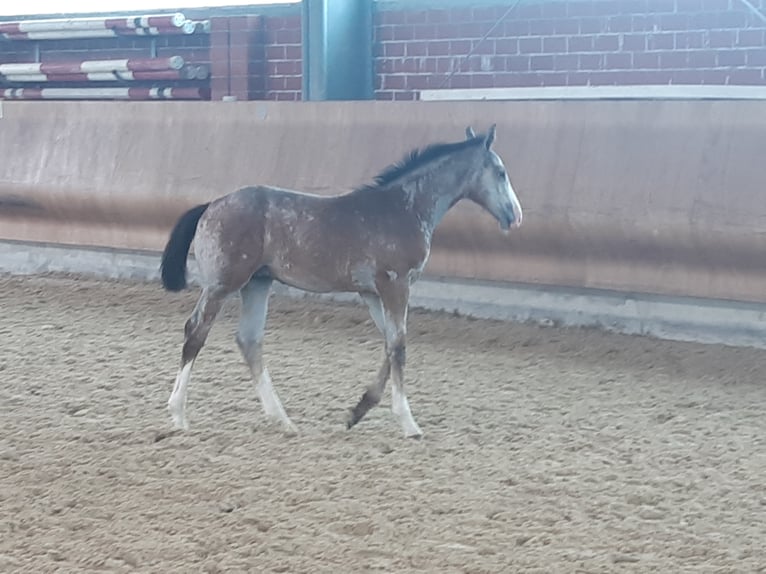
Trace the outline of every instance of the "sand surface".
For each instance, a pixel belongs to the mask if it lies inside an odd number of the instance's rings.
[[[0,278],[0,572],[147,572],[431,573],[766,572],[766,352],[678,343],[600,333],[481,321],[413,311],[410,316],[407,379],[412,410],[425,435],[421,441],[405,440],[390,411],[388,389],[383,404],[351,431],[344,430],[344,416],[376,374],[382,356],[381,341],[364,308],[272,297],[265,356],[275,385],[300,434],[291,437],[265,418],[233,338],[239,303],[233,299],[219,319],[192,375],[188,411],[191,427],[187,433],[172,433],[165,405],[177,371],[184,322],[198,294],[167,294],[156,285],[103,282],[66,277]]]

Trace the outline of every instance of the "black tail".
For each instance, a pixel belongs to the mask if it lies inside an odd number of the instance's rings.
[[[172,230],[162,256],[161,267],[161,277],[164,288],[169,291],[180,291],[186,287],[186,268],[188,253],[195,234],[198,222],[210,203],[206,203],[190,209],[181,216]]]

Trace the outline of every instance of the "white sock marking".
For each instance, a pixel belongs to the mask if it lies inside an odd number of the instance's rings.
[[[271,379],[267,368],[264,368],[261,375],[260,380],[256,387],[258,393],[261,401],[264,412],[269,416],[275,418],[280,421],[290,430],[295,432],[297,430],[287,415],[276,392],[273,387]]]
[[[168,400],[168,410],[172,418],[175,427],[184,430],[188,430],[188,422],[186,418],[185,410],[187,399],[187,391],[190,378],[193,361],[183,366],[179,371],[173,390]]]
[[[405,437],[411,437],[422,436],[422,431],[415,421],[410,408],[406,395],[400,391],[397,385],[392,385],[392,412],[399,418],[402,429],[404,433]]]

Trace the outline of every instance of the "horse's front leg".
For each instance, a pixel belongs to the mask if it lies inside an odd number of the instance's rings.
[[[392,411],[397,417],[406,437],[418,438],[422,436],[422,432],[413,417],[404,388],[404,368],[406,360],[406,327],[409,293],[409,284],[401,281],[385,281],[378,285],[379,295],[363,295],[375,323],[385,338],[385,358],[378,375],[376,382],[369,386],[357,405],[352,409],[346,427],[351,428],[373,407],[377,405],[381,399],[388,377],[392,377]]]
[[[391,365],[388,354],[389,353],[385,353],[384,360],[376,379],[373,383],[368,386],[365,392],[355,407],[351,409],[346,424],[349,429],[359,422],[367,413],[371,409],[379,403],[382,397],[386,383],[390,375]],[[385,335],[385,322],[381,300],[377,295],[362,293],[361,296],[367,305],[371,316],[378,330]]]

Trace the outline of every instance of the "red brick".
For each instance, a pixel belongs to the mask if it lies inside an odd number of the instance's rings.
[[[278,77],[271,75],[269,75],[266,80],[267,91],[279,91],[285,89],[285,77]]]
[[[617,53],[608,53],[605,57],[605,67],[609,69],[618,69],[622,70],[632,68],[632,53],[619,52]]]
[[[766,66],[766,49],[755,49],[751,50],[747,50],[746,55],[746,62],[747,66],[751,67]]]
[[[460,24],[471,21],[472,17],[471,8],[454,8],[450,10],[450,21],[454,23]]]
[[[384,101],[393,100],[393,92],[387,91],[377,91],[375,94],[375,99],[380,101]]]
[[[541,7],[539,3],[527,3],[521,2],[521,4],[516,7],[514,14],[516,18],[521,19],[533,19],[542,17],[542,12]]]
[[[210,49],[210,57],[211,63],[227,62],[229,58],[229,51],[227,45],[213,45]]]
[[[651,13],[666,12],[675,12],[675,0],[647,0],[647,11]]]
[[[231,60],[229,63],[229,73],[232,77],[235,76],[247,76],[249,73],[249,62],[241,60]]]
[[[702,70],[702,83],[709,85],[721,85],[725,84],[728,76],[728,70],[722,70],[718,69],[716,70]]]
[[[381,24],[388,25],[400,25],[405,23],[406,15],[407,14],[403,11],[392,10],[390,11],[377,12],[377,16]]]
[[[558,36],[549,37],[543,38],[542,51],[545,53],[552,54],[562,53],[566,52],[567,48],[567,41],[565,37]]]
[[[745,51],[741,50],[719,50],[717,53],[717,65],[723,67],[737,67],[744,66],[746,62]]]
[[[265,29],[270,30],[276,31],[277,30],[286,28],[286,23],[285,19],[277,17],[266,17],[265,20]]]
[[[676,32],[674,44],[675,49],[698,49],[703,47],[704,41],[704,33],[701,31],[688,31],[684,32]]]
[[[224,96],[229,94],[229,83],[228,76],[224,78],[211,78],[210,83],[211,93],[211,99],[219,100]]]
[[[575,17],[592,16],[596,14],[594,3],[593,1],[584,1],[569,2],[567,6],[567,17]]]
[[[434,23],[438,24],[445,23],[450,21],[450,15],[449,10],[429,10],[427,13],[427,21],[430,23]]]
[[[407,91],[398,91],[394,93],[394,100],[399,101],[415,101],[417,98],[416,93]]]
[[[706,11],[712,11],[717,10],[721,11],[729,9],[730,0],[702,0],[702,9]]]
[[[412,90],[420,90],[427,89],[431,86],[429,80],[431,76],[424,75],[420,74],[406,75],[405,78],[406,88]]]
[[[717,13],[713,12],[701,12],[689,15],[690,23],[690,27],[694,29],[705,29],[712,30],[719,28],[718,23]]]
[[[278,30],[276,34],[276,39],[277,43],[282,44],[300,44],[302,39],[301,36],[301,29],[286,29],[284,30]]]
[[[578,66],[580,70],[600,70],[603,66],[603,54],[580,54],[578,57]]]
[[[633,32],[650,32],[654,30],[657,24],[656,18],[654,15],[640,14],[631,16],[631,27]]]
[[[743,29],[738,31],[735,43],[736,46],[747,47],[759,47],[764,45],[764,30],[752,29]]]
[[[563,86],[567,85],[567,74],[562,72],[542,72],[538,74],[538,78],[541,86]]]
[[[529,33],[532,35],[544,36],[549,35],[553,35],[555,32],[555,27],[556,21],[551,19],[546,20],[533,20],[529,22]]]
[[[688,52],[688,65],[693,68],[712,68],[716,66],[717,55],[717,51],[709,50],[694,50]]]
[[[503,39],[497,39],[495,42],[496,46],[495,46],[497,54],[505,54],[505,55],[518,53],[518,40],[514,38],[505,38]]]
[[[449,43],[449,53],[457,55],[458,54],[466,54],[470,52],[474,41],[468,40],[454,40]]]
[[[633,30],[632,23],[632,17],[627,15],[616,15],[618,16],[613,16],[608,19],[606,25],[606,31],[613,33],[621,33],[630,32]]]
[[[560,35],[574,35],[579,33],[579,20],[572,18],[564,19],[555,21],[554,30],[555,34]]]
[[[383,88],[388,90],[405,89],[405,75],[386,75],[383,79]]]
[[[404,42],[392,42],[388,43],[384,43],[384,53],[386,57],[402,57],[405,55],[406,43]]]
[[[573,36],[568,38],[568,52],[589,52],[593,50],[593,36]]]
[[[286,59],[286,48],[283,46],[266,46],[266,58],[270,60],[281,60]]]
[[[528,37],[519,39],[519,51],[521,54],[534,53],[542,53],[542,39],[538,37]]]
[[[471,84],[471,88],[488,88],[495,87],[495,74],[488,74],[472,74],[470,77]]]
[[[702,0],[676,0],[676,10],[679,12],[698,12],[702,10],[702,6],[703,4]]]
[[[291,60],[302,60],[302,47],[299,45],[289,45],[285,47],[285,58]]]
[[[661,68],[673,68],[677,69],[686,68],[688,64],[688,53],[684,51],[668,51],[659,53],[659,63]]]
[[[562,18],[567,16],[567,1],[547,1],[541,7],[541,16],[544,18]]]
[[[554,70],[578,70],[578,64],[579,60],[577,54],[562,54],[554,56]]]
[[[588,72],[571,72],[567,74],[566,85],[571,86],[583,86],[587,85],[589,80],[589,76]]]
[[[727,11],[718,13],[716,17],[716,27],[719,28],[733,28],[731,29],[744,28],[748,23],[748,18],[745,12],[729,10]],[[758,24],[761,24],[760,19]]]
[[[394,27],[394,39],[398,41],[406,41],[414,39],[414,26],[408,25],[400,25]]]
[[[424,24],[420,25],[413,25],[413,38],[420,40],[430,40],[438,38],[436,25],[430,24]]]
[[[423,24],[427,22],[427,11],[423,10],[410,10],[405,13],[405,24]]]
[[[505,6],[487,6],[483,7],[473,8],[472,13],[472,18],[477,21],[482,21],[494,23],[498,18],[502,17],[507,9]]]
[[[530,57],[530,69],[533,71],[545,71],[554,70],[554,57],[551,55],[535,55]]]
[[[507,56],[505,63],[505,69],[509,71],[529,71],[531,68],[531,62],[529,56]]]
[[[728,84],[733,85],[760,85],[764,83],[763,75],[761,69],[737,69],[729,71],[728,75]]]
[[[389,41],[394,39],[394,26],[377,26],[374,31],[375,31],[375,41]]]
[[[496,52],[495,44],[495,40],[489,38],[482,41],[478,39],[473,42],[473,53],[477,55],[494,55]]]
[[[627,34],[623,36],[623,40],[622,49],[626,51],[646,51],[646,36],[643,34]]]
[[[297,101],[299,98],[297,93],[293,92],[278,92],[276,95],[276,99],[280,101]]]
[[[690,85],[701,85],[703,82],[703,74],[701,70],[677,70],[673,72],[673,84]]]
[[[484,36],[490,26],[476,22],[467,22],[465,23],[459,24],[459,31],[458,33],[460,37],[469,38],[479,38]]]
[[[436,27],[436,35],[438,39],[452,39],[460,37],[459,25],[452,23],[445,23],[443,24],[438,24]]]
[[[674,13],[670,14],[662,14],[659,19],[659,28],[663,30],[668,30],[672,31],[685,30],[689,28],[690,20],[688,14],[680,13]]]
[[[600,18],[584,18],[579,21],[579,25],[578,29],[580,34],[598,34],[606,32],[607,25],[605,20]]]
[[[449,88],[458,89],[470,88],[470,82],[471,74],[465,74],[457,73],[454,75],[450,76],[447,85]],[[444,80],[441,80],[440,83],[441,84]]]
[[[450,41],[436,41],[428,43],[428,56],[441,56],[450,55]]]
[[[736,35],[734,31],[730,30],[711,30],[709,33],[709,48],[730,48],[734,46]]]
[[[423,56],[427,55],[427,47],[428,43],[424,41],[414,41],[405,43],[405,52],[408,57]]]
[[[512,19],[505,22],[504,27],[505,37],[515,37],[530,36],[530,22],[527,20]]]
[[[599,35],[594,38],[594,49],[597,51],[615,51],[619,49],[619,36],[615,34],[609,35]]]
[[[291,77],[285,77],[285,88],[288,90],[301,90],[302,86],[302,78],[299,76],[295,76]]]
[[[276,63],[276,69],[275,71],[276,75],[297,75],[301,73],[301,63],[296,61],[281,61]]]
[[[651,50],[673,50],[675,47],[675,34],[671,33],[661,33],[649,35],[647,39],[648,49]]]
[[[633,67],[639,69],[654,69],[659,68],[659,55],[655,53],[638,52],[632,54]]]

